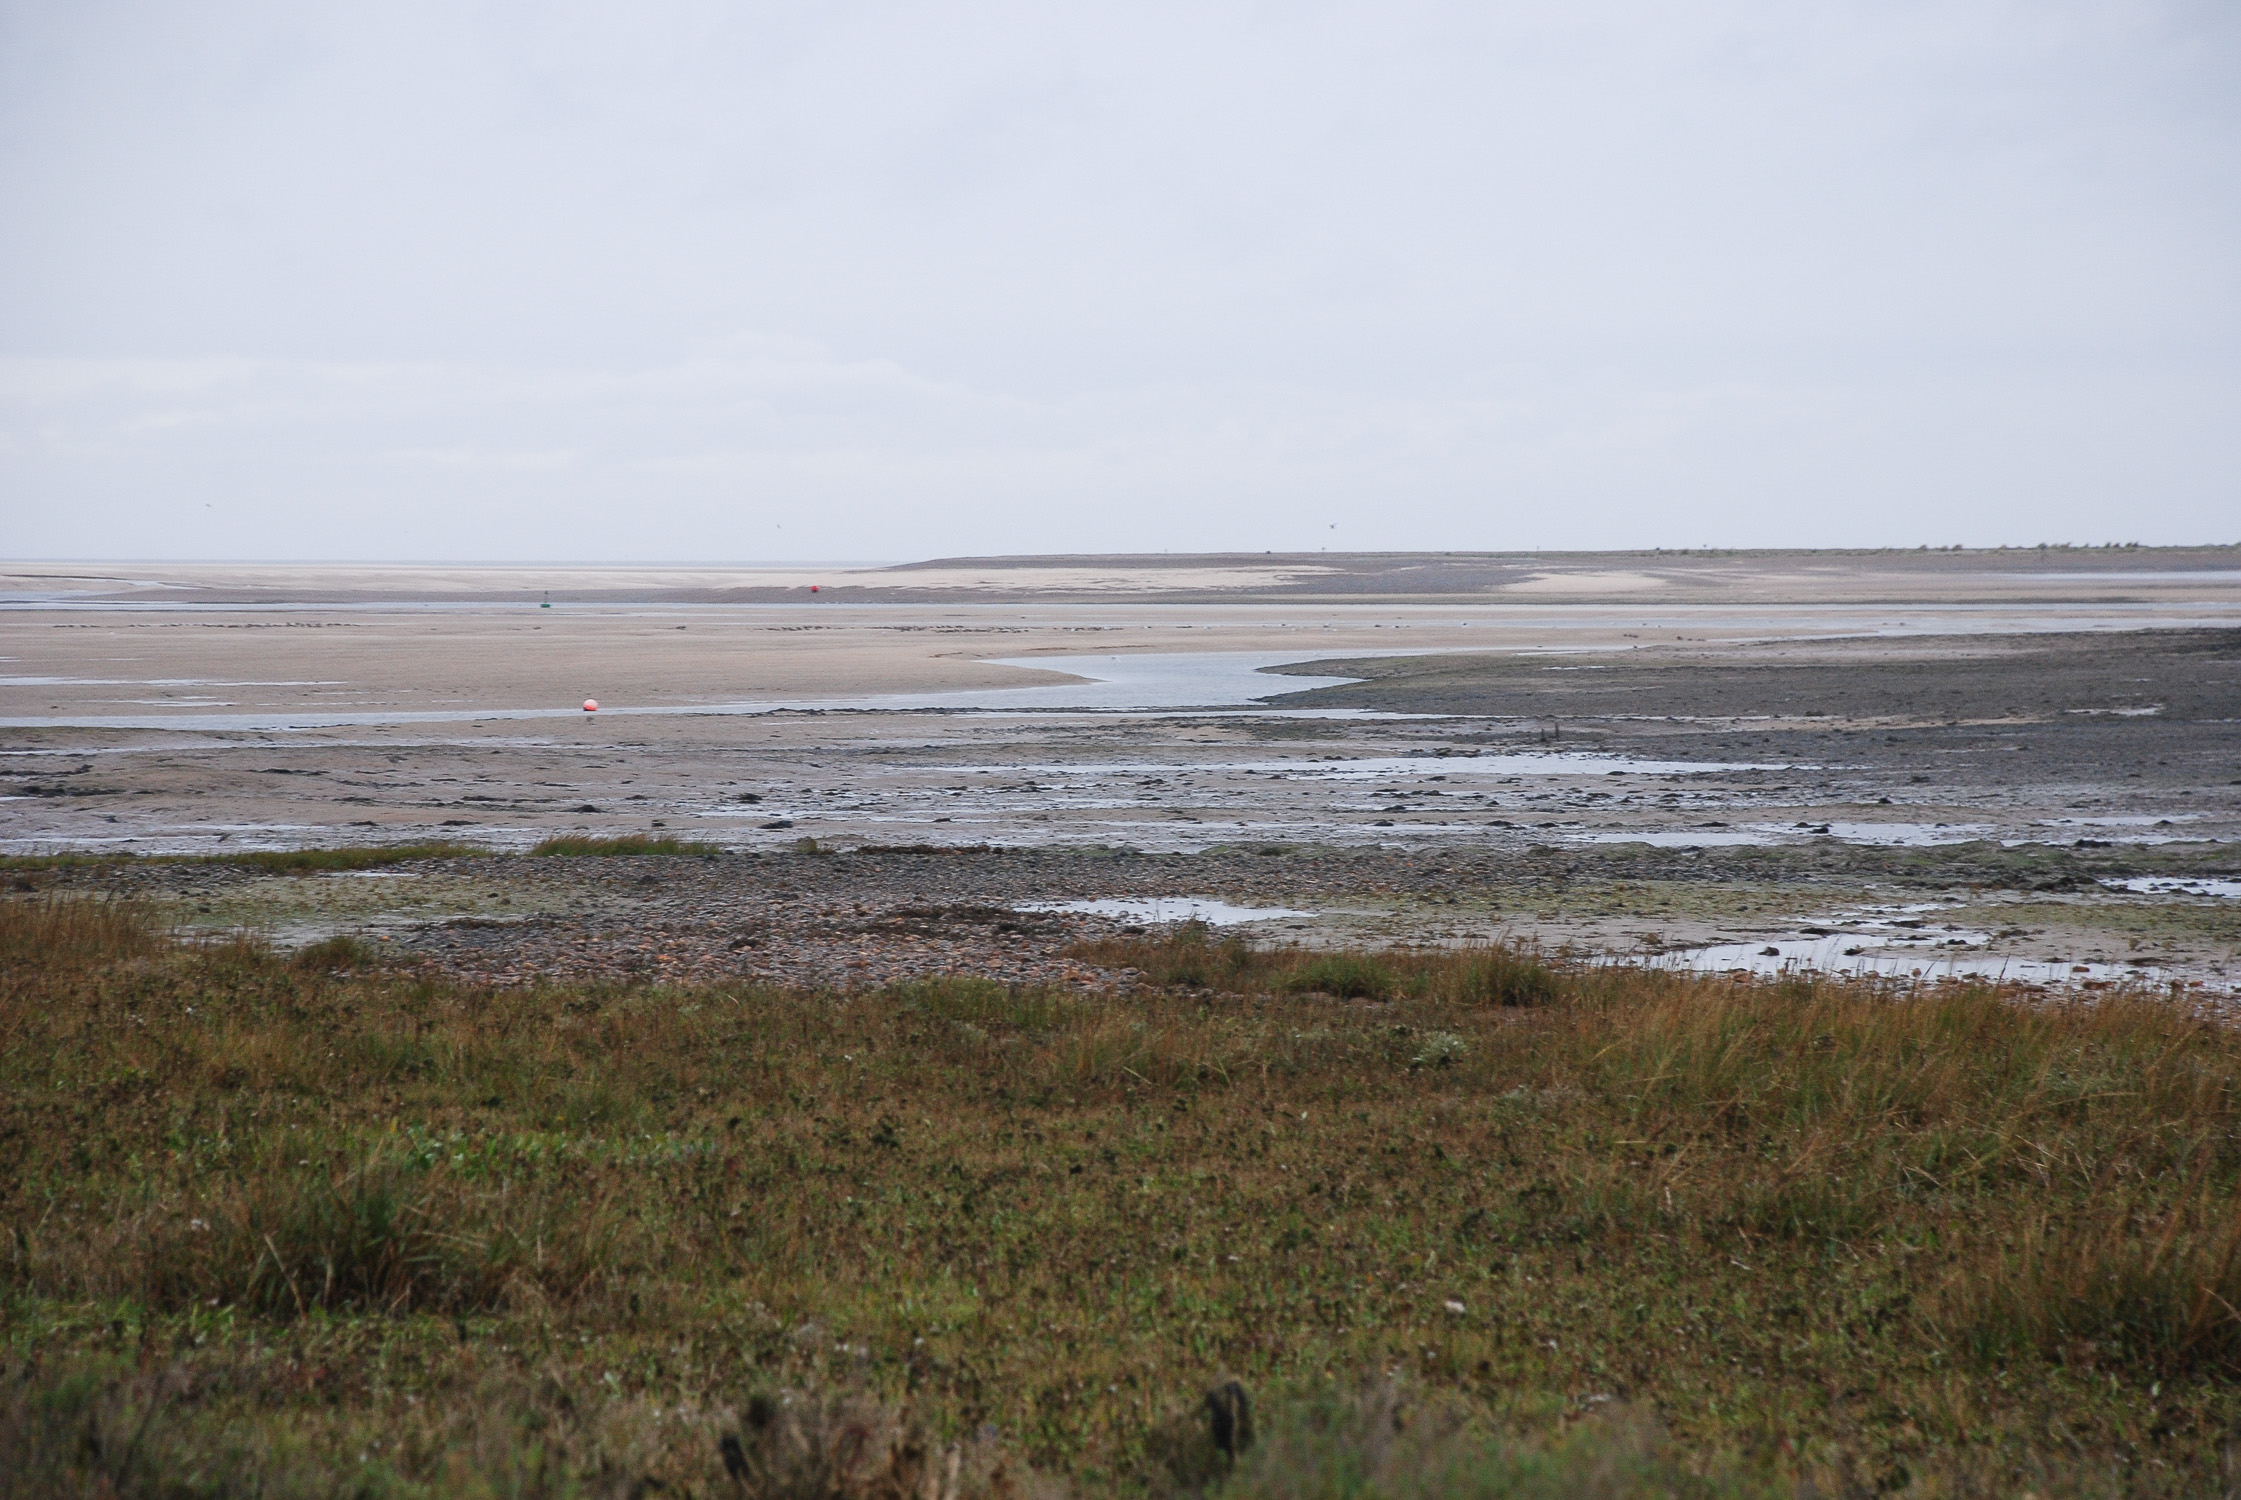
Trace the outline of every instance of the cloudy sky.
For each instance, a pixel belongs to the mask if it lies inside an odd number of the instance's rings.
[[[887,559],[995,551],[2241,541],[2241,11],[2228,0],[1802,0],[958,3],[172,0],[0,0],[0,553],[19,557],[619,560]]]

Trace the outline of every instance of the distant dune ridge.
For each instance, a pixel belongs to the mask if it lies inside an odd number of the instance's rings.
[[[821,602],[1029,601],[1418,598],[1753,600],[1759,602],[1992,598],[2109,599],[2111,590],[2145,601],[2219,593],[2231,598],[2241,583],[2241,546],[1868,550],[1730,550],[1599,552],[1188,553],[963,557],[900,563],[659,564],[129,563],[26,562],[0,567],[0,601],[253,603],[496,602],[549,595],[559,602],[752,603],[804,598],[815,584]]]

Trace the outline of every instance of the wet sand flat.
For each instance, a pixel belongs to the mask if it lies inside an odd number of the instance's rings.
[[[1207,895],[1313,911],[1266,936],[1306,942],[1516,938],[1659,961],[1866,963],[1927,948],[1885,908],[1930,902],[1948,972],[1985,960],[2218,987],[2233,957],[2232,900],[2178,882],[2234,876],[2241,822],[2240,590],[2218,554],[2105,553],[2062,569],[1983,554],[1675,561],[1695,599],[1650,607],[1605,596],[1667,565],[1640,557],[1588,559],[1519,576],[1583,597],[1521,600],[1501,565],[1479,561],[1480,594],[1455,593],[1464,565],[1353,559],[1325,568],[1080,561],[947,566],[939,602],[810,596],[740,604],[676,599],[723,576],[599,575],[601,584],[658,597],[541,607],[508,573],[227,570],[106,581],[111,597],[50,589],[0,611],[0,851],[180,853],[441,839],[517,851],[553,834],[665,834],[829,872],[831,849],[1013,850],[1004,881],[956,884],[957,855],[864,893],[878,909],[1011,908],[1048,900]],[[366,924],[441,951],[486,953],[491,977],[609,961],[612,939],[530,940],[568,912],[485,892],[428,904],[406,891],[451,891],[446,879],[284,887],[213,904],[175,899],[183,918],[309,933]],[[1024,931],[1071,932],[1074,917],[933,922],[917,953],[858,913],[864,973],[1005,954]],[[672,940],[699,969],[828,950],[783,923],[760,949]],[[1864,590],[1913,581],[1915,598],[1869,603],[1778,598],[1795,578],[1836,569]],[[1474,872],[1452,909],[1387,898],[1442,860]],[[1386,587],[1332,598],[1284,592],[1293,574]],[[550,889],[552,862],[499,861],[481,874]],[[1972,556],[1983,597],[2037,578],[2030,600],[1961,596]]]

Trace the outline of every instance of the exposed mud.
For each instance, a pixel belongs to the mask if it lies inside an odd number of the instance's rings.
[[[2131,862],[2123,850],[1992,850],[1958,865],[1911,850],[1817,848],[1681,852],[1634,848],[1455,853],[1230,846],[1171,856],[1121,851],[880,849],[650,858],[491,857],[424,861],[370,874],[269,875],[232,865],[169,861],[17,871],[16,892],[114,892],[151,902],[191,933],[259,932],[290,945],[341,932],[370,937],[396,960],[502,986],[561,976],[619,980],[762,980],[847,989],[936,974],[981,974],[1008,980],[1116,988],[1129,980],[1069,958],[1072,943],[1185,911],[1144,909],[1186,894],[1252,911],[1235,930],[1257,943],[1344,944],[1521,942],[1552,951],[1691,967],[1690,952],[1727,945],[1775,945],[1848,927],[1879,927],[1947,964],[2004,966],[2041,982],[2107,981],[2221,996],[2241,982],[2241,901],[2110,889],[2100,881]],[[1110,911],[1051,911],[1055,903],[1116,902]]]
[[[2241,939],[2241,630],[2050,630],[2030,611],[1946,603],[1979,634],[1927,635],[1912,603],[1855,615],[1729,603],[1703,632],[1593,609],[1441,616],[1358,608],[1250,614],[1182,606],[1041,616],[860,611],[801,625],[782,615],[361,614],[324,631],[299,612],[10,616],[18,701],[64,718],[140,692],[176,717],[213,692],[235,695],[218,708],[419,713],[444,695],[472,703],[524,680],[558,698],[572,676],[629,671],[648,685],[646,716],[244,730],[53,723],[10,729],[0,747],[0,852],[178,854],[454,839],[501,854],[358,875],[270,877],[220,866],[141,863],[118,872],[22,872],[30,884],[124,882],[203,931],[252,926],[287,942],[348,930],[496,984],[555,974],[760,977],[847,986],[931,971],[1109,985],[1063,955],[1074,934],[1126,923],[1128,912],[1033,913],[1049,903],[1194,898],[1308,914],[1245,925],[1253,940],[1317,943],[1513,940],[1632,960],[1704,965],[1844,958],[1847,913],[1932,903],[1946,970],[2226,989]],[[1171,677],[1186,695],[1149,710],[1101,711],[1054,673],[1063,706],[1036,710],[992,657],[1082,665],[1085,631],[1126,648],[1134,698]],[[914,681],[944,692],[1005,694],[1003,707],[704,713],[732,691],[897,693]],[[1332,685],[1287,694],[1299,678],[1268,673],[1265,699],[1191,710],[1189,657],[1249,650]],[[651,833],[724,848],[708,862],[528,860],[513,856],[549,836]]]
[[[1480,718],[1494,741],[1530,732],[1544,741],[1632,756],[1697,761],[1778,763],[1783,769],[1728,777],[1724,786],[1761,791],[1770,812],[1739,829],[1769,842],[1806,834],[1857,843],[1958,844],[1974,841],[2142,845],[2241,838],[2241,631],[2206,630],[1724,646],[1716,649],[1667,646],[1546,658],[1480,654],[1322,662],[1303,669],[1366,679],[1271,700],[1280,704]],[[1687,817],[1643,823],[1643,832],[1686,833]],[[1685,791],[1659,797],[1682,815],[1692,800]],[[1786,797],[1799,817],[1771,812]]]

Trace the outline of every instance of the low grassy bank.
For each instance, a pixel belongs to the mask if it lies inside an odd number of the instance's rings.
[[[449,841],[377,845],[353,845],[277,850],[254,850],[220,854],[144,855],[111,852],[0,856],[0,871],[32,872],[123,865],[179,864],[240,867],[267,873],[312,873],[367,870],[420,861],[499,857],[502,852],[486,846]],[[592,836],[549,837],[526,851],[534,856],[714,856],[725,852],[720,845],[656,835]]]
[[[111,852],[96,854],[70,853],[0,857],[0,870],[29,872],[123,866],[173,864],[248,868],[266,873],[328,872],[366,870],[426,860],[490,857],[495,852],[485,847],[455,842],[423,842],[418,843],[246,851],[204,855],[145,855]]]
[[[851,997],[738,988],[459,990],[341,949],[289,962],[251,943],[173,947],[122,905],[0,902],[0,1278],[6,1322],[0,1386],[0,1495],[306,1493],[905,1493],[1012,1492],[1301,1494],[2218,1493],[2235,1483],[2226,1438],[2241,1417],[2239,1038],[2143,1000],[2023,1007],[1984,990],[1895,997],[1856,987],[1554,970],[1516,953],[1271,955],[1189,939],[1113,946],[1152,986],[1124,999],[949,979]],[[1209,1450],[1200,1393],[1233,1376],[1257,1397],[1260,1441],[1233,1463]]]

